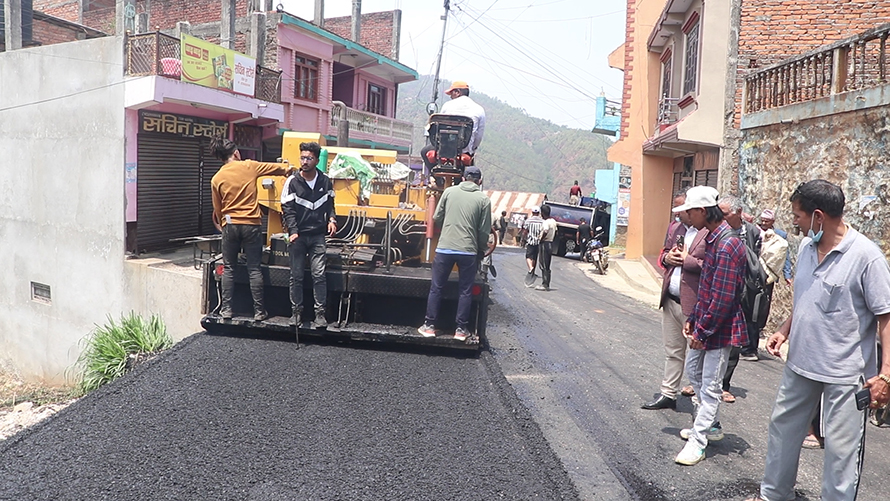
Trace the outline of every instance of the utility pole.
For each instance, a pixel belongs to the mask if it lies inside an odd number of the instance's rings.
[[[439,75],[444,46],[447,23],[447,19],[450,8],[450,0],[444,0],[444,14],[441,18],[443,21],[443,28],[440,46],[437,57],[435,76],[434,80],[431,100],[427,107],[427,112],[431,115],[439,110],[437,104],[438,96]]]

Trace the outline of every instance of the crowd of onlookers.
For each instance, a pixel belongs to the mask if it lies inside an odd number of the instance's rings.
[[[822,499],[851,500],[857,496],[868,409],[884,409],[890,400],[890,356],[879,357],[879,350],[890,345],[890,267],[879,247],[842,220],[846,197],[840,187],[822,179],[801,183],[789,199],[793,225],[807,234],[798,249],[793,275],[786,232],[775,227],[775,209],[762,210],[757,225],[735,195],[720,195],[714,188],[699,185],[674,195],[673,214],[659,261],[664,273],[661,301],[665,364],[660,393],[642,409],[674,409],[680,393],[693,397],[694,425],[679,434],[687,442],[674,461],[691,466],[704,459],[707,445],[724,437],[720,420],[721,404],[735,402],[729,384],[739,360],[759,360],[758,347],[769,313],[774,286],[783,282],[793,288],[792,312],[766,340],[765,350],[776,357],[787,342],[787,359],[770,421],[765,470],[759,493],[751,499],[792,500],[801,446],[825,447]],[[681,389],[684,373],[691,385]]]

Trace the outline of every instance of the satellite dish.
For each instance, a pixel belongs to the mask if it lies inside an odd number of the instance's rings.
[[[432,115],[438,112],[438,106],[436,102],[429,102],[426,108],[426,113],[427,111],[428,115]]]

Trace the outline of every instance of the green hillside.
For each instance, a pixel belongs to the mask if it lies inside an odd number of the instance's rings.
[[[514,191],[544,192],[554,201],[567,201],[569,188],[574,180],[578,180],[586,196],[592,191],[595,169],[611,169],[605,153],[612,139],[588,131],[560,126],[547,120],[531,117],[521,110],[482,93],[472,92],[471,97],[486,110],[486,127],[484,139],[477,153],[476,163],[484,173],[484,187],[488,189]],[[423,129],[428,117],[425,110],[431,94],[431,76],[422,76],[421,80],[400,85],[397,118],[416,124],[413,155],[418,155],[424,144]],[[440,106],[449,97],[442,95],[439,101]],[[448,82],[440,85],[440,92],[447,88]]]

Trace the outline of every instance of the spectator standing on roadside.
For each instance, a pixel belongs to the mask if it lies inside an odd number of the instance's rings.
[[[536,276],[535,271],[538,261],[539,250],[543,228],[543,220],[541,217],[541,210],[538,206],[534,206],[531,210],[532,214],[524,223],[524,227],[526,254],[526,261],[529,270],[525,279],[525,283],[526,287],[533,287]]]
[[[550,217],[551,209],[550,205],[544,205],[541,209],[541,216],[543,219],[541,241],[539,248],[540,255],[538,260],[542,273],[542,284],[534,289],[541,291],[550,291],[551,274],[552,246],[557,229],[556,221]]]
[[[781,345],[789,341],[788,355],[770,421],[764,476],[758,498],[772,501],[793,499],[801,446],[817,405],[822,401],[822,425],[826,434],[821,499],[837,501],[853,501],[857,495],[862,467],[867,411],[857,407],[856,393],[863,387],[868,388],[870,409],[884,408],[890,400],[890,268],[881,249],[842,220],[846,197],[840,187],[825,180],[817,179],[801,183],[790,196],[794,225],[808,232],[798,251],[791,315],[767,341],[768,352],[779,357]],[[876,348],[878,338],[883,346],[882,366],[878,367]]]
[[[722,398],[724,403],[734,403],[736,399],[730,391],[732,377],[740,359],[756,361],[759,338],[759,319],[755,323],[754,307],[753,303],[743,296],[742,305],[748,339],[747,345],[732,348],[722,384],[723,389]],[[743,207],[740,199],[733,195],[725,195],[720,198],[719,206],[724,215],[724,219],[755,256],[759,259],[761,247],[761,237],[759,227],[744,219]]]
[[[582,191],[577,180],[575,180],[573,185],[570,189],[569,198],[570,205],[577,206],[579,205]]]
[[[747,336],[741,304],[746,264],[745,245],[724,219],[723,213],[717,205],[717,190],[706,186],[697,186],[688,190],[685,204],[673,209],[675,213],[685,211],[692,225],[699,229],[707,228],[706,249],[699,286],[698,299],[684,326],[684,334],[689,340],[689,349],[686,359],[686,373],[698,398],[693,428],[680,431],[681,437],[687,439],[687,443],[675,459],[678,464],[693,465],[704,459],[707,443],[724,438],[719,419],[719,408],[722,392],[721,384],[732,346],[746,345]]]
[[[704,259],[706,246],[704,240],[708,233],[706,228],[698,229],[691,224],[685,211],[676,213],[677,219],[669,224],[659,262],[663,269],[663,286],[659,305],[662,309],[662,331],[665,357],[664,374],[659,394],[654,400],[643,405],[641,409],[656,410],[668,408],[675,409],[685,364],[687,344],[683,331],[687,318],[696,304],[702,263]],[[686,202],[686,189],[675,194],[672,207],[679,207]]]
[[[579,251],[583,259],[583,257],[586,249],[587,243],[592,237],[592,233],[590,225],[587,222],[585,218],[581,218],[580,223],[577,229],[576,234],[576,242],[577,242]]]
[[[237,262],[239,252],[243,249],[247,259],[246,267],[248,272],[255,321],[263,321],[268,315],[264,306],[264,285],[260,267],[262,256],[262,225],[256,184],[258,177],[269,175],[286,175],[292,168],[286,163],[263,163],[252,160],[242,160],[236,143],[221,137],[213,137],[210,143],[210,148],[215,157],[225,162],[211,180],[211,189],[214,223],[221,227],[222,239],[223,271],[221,289],[220,314],[222,318],[233,318],[232,301],[234,285],[234,266]]]
[[[774,226],[775,218],[775,212],[770,209],[765,209],[760,216],[761,223],[760,225],[761,229],[765,231],[771,229],[779,236],[787,242],[788,238],[787,232]],[[792,270],[792,262],[790,246],[787,251],[783,270],[783,273],[786,284],[791,285],[793,281]]]
[[[503,245],[504,239],[508,228],[507,213],[506,211],[502,211],[499,219],[498,220],[498,227],[497,229],[499,237],[499,244]]]

